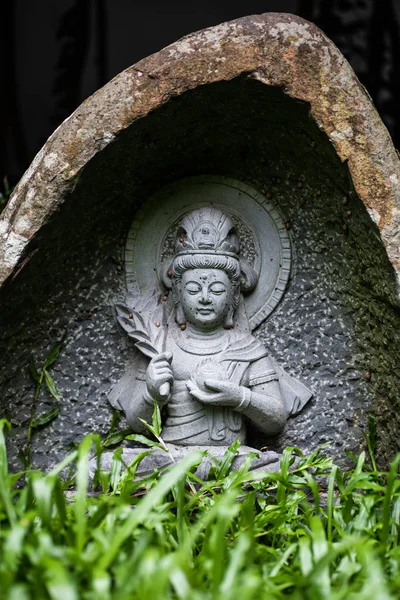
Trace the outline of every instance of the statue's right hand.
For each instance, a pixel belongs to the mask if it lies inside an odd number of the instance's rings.
[[[151,360],[148,366],[146,374],[146,382],[148,391],[151,397],[159,404],[164,404],[168,401],[170,394],[170,388],[173,381],[173,375],[171,366],[172,356],[172,352],[164,352],[159,354]]]

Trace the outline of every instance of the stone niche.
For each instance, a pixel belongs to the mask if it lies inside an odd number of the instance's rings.
[[[313,25],[289,14],[268,14],[241,19],[190,35],[123,72],[81,105],[49,139],[14,192],[0,222],[1,328],[1,354],[0,377],[2,413],[14,423],[9,439],[11,463],[18,466],[17,451],[24,443],[35,388],[28,369],[32,357],[39,365],[66,329],[65,345],[51,371],[62,398],[58,418],[32,435],[33,465],[47,467],[65,455],[67,446],[89,432],[106,432],[113,412],[108,399],[133,350],[114,320],[113,304],[125,298],[125,243],[136,214],[156,191],[184,178],[200,176],[233,178],[253,187],[279,211],[292,248],[293,257],[290,278],[283,297],[268,318],[255,329],[255,335],[267,346],[277,363],[312,390],[313,397],[277,438],[265,439],[254,430],[250,434],[251,445],[281,451],[287,445],[295,445],[307,452],[328,441],[328,451],[345,461],[345,448],[357,453],[364,447],[369,413],[375,416],[378,427],[378,458],[384,465],[400,447],[399,427],[400,401],[400,319],[396,278],[400,267],[399,192],[400,164],[386,130],[362,86],[337,48]],[[35,409],[38,416],[56,403],[44,390]]]

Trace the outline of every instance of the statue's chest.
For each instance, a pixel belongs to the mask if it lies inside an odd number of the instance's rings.
[[[172,338],[167,341],[167,348],[173,355],[172,363],[171,364],[175,381],[184,381],[190,379],[193,375],[198,370],[199,366],[205,362],[212,362],[219,363],[222,356],[223,350],[210,352],[202,351],[198,354],[193,353],[193,351],[189,351],[180,347]]]

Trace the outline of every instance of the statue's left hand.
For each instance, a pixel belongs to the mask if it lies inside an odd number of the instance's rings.
[[[227,406],[234,408],[239,407],[243,400],[245,388],[227,380],[221,380],[207,379],[204,381],[206,389],[205,391],[199,388],[197,384],[190,379],[187,383],[188,389],[192,397],[205,404]]]

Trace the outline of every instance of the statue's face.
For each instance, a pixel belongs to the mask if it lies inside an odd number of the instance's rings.
[[[184,272],[181,281],[181,288],[180,299],[182,307],[186,320],[197,328],[207,331],[212,330],[223,325],[227,316],[233,300],[233,289],[232,284],[227,274],[223,271],[219,269],[192,269]]]

